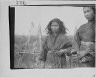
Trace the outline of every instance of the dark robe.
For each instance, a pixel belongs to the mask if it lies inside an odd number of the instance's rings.
[[[43,45],[42,48],[41,54],[39,60],[41,60],[45,62],[45,68],[66,68],[66,59],[65,54],[60,55],[62,56],[58,56],[54,53],[56,52],[52,53],[49,53],[50,50],[50,52],[53,51],[59,51],[61,49],[66,49],[66,47],[68,52],[66,53],[68,54],[72,53],[71,52],[70,48],[72,45],[70,41],[69,41],[67,36],[65,34],[61,33],[62,34],[57,34],[59,35],[55,36],[52,34],[47,36],[46,40],[45,40]]]
[[[78,56],[79,54],[80,67],[94,67],[95,63],[95,23],[96,22],[93,21],[89,22],[81,26],[80,27],[77,31],[75,36],[75,40],[77,43],[77,48],[79,52]],[[81,62],[83,58],[86,58],[85,62]],[[88,45],[84,45],[82,42],[82,41],[86,44],[91,43]]]

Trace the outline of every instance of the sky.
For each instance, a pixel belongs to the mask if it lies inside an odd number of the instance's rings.
[[[87,21],[84,16],[83,9],[83,7],[79,7],[65,6],[16,6],[15,9],[15,34],[22,35],[29,35],[29,31],[31,31],[30,34],[33,35],[37,35],[38,33],[38,29],[40,25],[41,27],[41,29],[42,35],[46,35],[46,33],[45,29],[47,26],[50,20],[54,19],[55,18],[59,18],[62,22],[63,20],[64,25],[66,26],[68,30],[67,33],[69,35],[74,35],[75,30],[76,31],[75,29],[80,27],[83,24],[87,22]]]

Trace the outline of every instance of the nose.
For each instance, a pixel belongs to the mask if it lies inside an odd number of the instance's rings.
[[[54,26],[51,28],[55,29],[57,27]]]
[[[86,11],[85,16],[88,16],[89,13],[88,14]]]
[[[53,28],[55,29],[57,27],[54,26]]]
[[[85,17],[89,17],[89,13],[85,13]]]

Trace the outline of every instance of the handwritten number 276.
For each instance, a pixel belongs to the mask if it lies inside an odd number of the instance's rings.
[[[23,1],[17,1],[16,4],[20,5],[24,5],[27,4]]]

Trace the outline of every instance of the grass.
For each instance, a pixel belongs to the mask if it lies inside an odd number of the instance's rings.
[[[35,68],[39,68],[36,63],[36,59],[40,53],[39,49],[40,50],[39,46],[40,48],[39,40],[37,36],[31,36],[30,39],[29,44],[28,42],[27,47],[26,44],[27,40],[27,36],[23,36],[22,34],[22,36],[18,35],[15,35],[15,43],[14,58],[14,67],[17,68],[30,68],[28,69],[33,68],[31,69]],[[69,36],[69,38],[72,42],[73,40],[73,36]],[[44,41],[45,37],[44,35],[42,38],[42,41]],[[26,48],[26,53],[23,53],[25,49],[25,46]],[[37,44],[36,42],[37,40]],[[34,49],[35,47],[35,51]],[[74,45],[75,47],[75,44]]]

